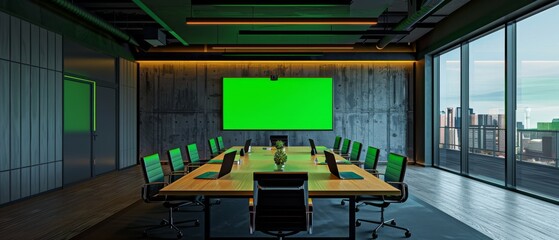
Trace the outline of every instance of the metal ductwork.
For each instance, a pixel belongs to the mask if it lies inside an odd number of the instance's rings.
[[[400,22],[396,27],[391,30],[396,31],[409,31],[414,25],[427,16],[432,13],[432,11],[442,4],[446,0],[427,0],[419,9],[405,19]],[[382,49],[392,42],[394,39],[404,36],[402,35],[389,35],[381,39],[376,45],[377,49]]]
[[[140,45],[129,35],[125,33],[119,29],[109,24],[103,20],[86,11],[71,3],[65,0],[49,0],[50,3],[60,9],[76,17],[93,26],[97,27],[102,30],[119,39],[136,46]]]

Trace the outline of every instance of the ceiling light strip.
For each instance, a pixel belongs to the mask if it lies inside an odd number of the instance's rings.
[[[375,18],[247,18],[195,18],[191,19],[187,19],[185,24],[190,25],[376,25],[379,21]]]
[[[287,46],[215,46],[211,49],[218,50],[352,50],[355,48],[351,46],[341,46],[337,47],[333,46],[326,46],[322,47],[318,46],[312,47],[314,46],[295,46],[291,47]]]

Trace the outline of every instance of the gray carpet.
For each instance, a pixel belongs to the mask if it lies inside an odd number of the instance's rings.
[[[411,196],[406,203],[391,205],[385,212],[387,218],[396,218],[397,223],[410,229],[412,235],[411,239],[490,239],[481,233],[420,200]],[[168,211],[157,203],[145,203],[140,201],[79,235],[76,239],[135,239],[142,238],[143,229],[149,225],[158,224],[161,218],[166,217]],[[267,235],[259,233],[249,235],[248,224],[247,199],[222,199],[222,204],[212,207],[212,237],[230,236],[239,237],[259,237]],[[340,206],[340,199],[314,199],[314,231],[312,235],[301,233],[293,236],[300,237],[346,237],[348,232],[348,206]],[[405,239],[403,231],[387,228],[383,228],[379,233],[379,239]],[[150,232],[149,239],[177,239],[174,231],[164,228]],[[182,228],[185,235],[183,239],[203,239],[203,226]],[[378,219],[380,215],[375,207],[362,207],[357,214],[357,218]],[[356,229],[357,239],[371,239],[373,224],[364,223]],[[203,223],[203,212],[179,212],[175,214],[176,221],[197,218]],[[192,207],[187,210],[195,210],[198,208]]]

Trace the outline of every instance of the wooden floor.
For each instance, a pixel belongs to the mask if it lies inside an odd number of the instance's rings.
[[[106,174],[85,182],[75,184],[63,189],[47,193],[0,208],[0,238],[5,239],[68,239],[74,236],[120,211],[140,199],[140,188],[144,182],[140,167],[136,166],[125,170]]]
[[[559,206],[486,184],[438,169],[410,166],[407,173],[406,180],[410,187],[411,194],[494,239],[556,239],[559,234]],[[114,214],[140,199],[139,190],[143,180],[139,166],[122,171],[107,174],[88,181],[0,208],[0,236],[4,239],[68,239]],[[382,172],[383,166],[379,166]]]
[[[484,183],[435,168],[427,168],[416,166],[409,166],[406,177],[406,181],[410,188],[410,194],[424,201],[488,236],[494,239],[559,239],[559,205],[553,204]]]

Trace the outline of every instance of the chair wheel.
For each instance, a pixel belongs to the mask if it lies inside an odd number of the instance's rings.
[[[359,212],[361,210],[357,207],[356,206],[355,212]]]
[[[342,199],[340,203],[342,206],[345,205],[345,201],[343,200]]]
[[[360,221],[356,221],[355,226],[357,227],[361,226],[361,222]]]
[[[396,224],[395,220],[393,220],[389,223],[392,225],[396,225]]]
[[[378,238],[378,234],[375,232],[373,232],[372,235],[372,239],[377,239]]]
[[[177,235],[177,239],[181,239],[183,237],[183,233],[182,232],[178,232]]]
[[[161,226],[163,226],[167,225],[167,222],[164,220],[163,219],[160,223]]]
[[[411,232],[407,231],[405,233],[405,237],[407,238],[411,237]]]

